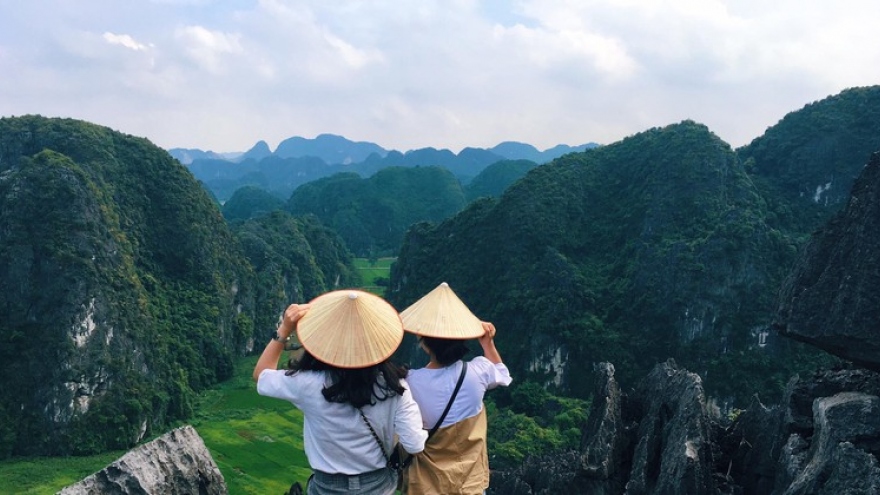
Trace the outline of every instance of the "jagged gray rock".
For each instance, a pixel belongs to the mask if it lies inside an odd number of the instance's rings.
[[[784,413],[780,405],[766,406],[755,396],[751,403],[719,437],[719,449],[724,457],[720,465],[725,471],[725,475],[736,481],[737,485],[741,487],[744,494],[765,494],[771,492],[775,484],[778,460],[786,441],[782,433]]]
[[[632,397],[641,413],[638,423],[637,442],[634,448],[631,471],[625,492],[630,495],[653,494],[713,494],[718,492],[714,477],[715,472],[711,420],[707,406],[701,379],[698,375],[679,368],[672,359],[657,365],[635,390]]]
[[[843,442],[837,445],[832,463],[832,470],[828,479],[821,488],[820,495],[843,495],[856,494],[875,495],[880,494],[880,468],[876,457],[856,447],[851,442]]]
[[[817,399],[813,405],[815,432],[808,451],[803,459],[805,462],[791,483],[784,491],[782,495],[806,495],[820,493],[826,481],[834,475],[843,490],[834,493],[856,493],[847,479],[847,473],[857,473],[877,467],[876,459],[869,460],[853,450],[853,443],[866,444],[870,447],[880,445],[880,397],[856,392],[843,392],[830,397]],[[839,449],[844,442],[850,443],[843,452]],[[862,449],[858,451],[872,457]]]
[[[582,485],[585,493],[600,495],[621,493],[625,485],[631,460],[628,456],[631,449],[633,424],[627,425],[623,417],[624,397],[614,376],[615,368],[611,363],[600,363],[597,368],[595,388],[592,405],[584,431],[581,447],[581,473],[584,479]]]
[[[587,493],[594,495],[631,494],[719,494],[713,448],[712,429],[713,419],[707,407],[700,377],[678,367],[672,359],[658,365],[638,386],[630,397],[620,391],[614,376],[614,366],[604,362],[597,367],[594,397],[589,419],[584,428],[580,452],[563,452],[527,459],[522,466],[510,472],[493,472],[490,494],[537,495],[567,493]]]
[[[200,436],[192,426],[184,426],[176,429],[152,441],[130,451],[107,467],[75,484],[62,489],[57,495],[88,495],[109,493],[123,495],[227,495],[228,491],[223,477]]]
[[[880,321],[880,256],[880,153],[874,153],[853,186],[851,197],[846,208],[814,234],[805,251],[780,291],[780,305],[773,326],[783,335],[806,342],[872,370],[880,371],[880,333],[877,326]]]

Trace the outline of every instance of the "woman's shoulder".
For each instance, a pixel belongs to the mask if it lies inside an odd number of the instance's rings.
[[[493,368],[494,364],[490,360],[483,356],[477,356],[468,362],[469,368],[486,369]]]

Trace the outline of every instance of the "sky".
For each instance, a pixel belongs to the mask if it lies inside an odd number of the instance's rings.
[[[80,119],[144,138],[163,148],[191,148],[221,152],[246,151],[262,139],[274,150],[283,139],[330,133],[400,151],[429,147],[459,151],[465,147],[489,148],[505,141],[525,142],[543,150],[556,145],[608,144],[651,128],[691,120],[701,123],[733,147],[744,146],[791,112],[852,87],[880,84],[880,2],[873,0],[369,0],[0,0],[0,118],[29,114]]]

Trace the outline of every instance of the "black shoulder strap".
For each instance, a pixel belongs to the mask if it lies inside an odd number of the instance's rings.
[[[462,361],[462,369],[456,385],[444,411],[439,419],[432,429],[428,433],[428,440],[432,437],[442,424],[446,417],[463,383],[468,367],[466,362]],[[409,455],[402,464],[402,468],[407,468],[412,462],[415,456]],[[400,449],[396,449],[392,454],[393,455],[400,452]]]
[[[462,360],[462,369],[457,383],[443,413],[433,428],[428,432],[428,438],[430,438],[439,428],[445,419],[461,387],[467,371],[468,364]]]

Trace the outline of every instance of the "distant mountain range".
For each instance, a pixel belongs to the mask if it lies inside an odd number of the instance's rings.
[[[316,157],[330,165],[347,165],[365,161],[374,154],[381,158],[397,150],[389,150],[370,142],[356,142],[339,135],[329,134],[320,134],[315,138],[291,137],[281,142],[273,153],[265,141],[259,141],[252,148],[245,152],[228,152],[222,153],[189,148],[172,148],[167,151],[184,165],[189,165],[197,160],[222,160],[236,162],[251,160],[258,161],[273,155],[282,158]],[[530,160],[540,164],[548,162],[567,153],[581,151],[599,146],[593,142],[575,146],[560,144],[542,151],[529,144],[511,141],[505,141],[491,148],[466,148],[458,155],[472,153],[476,151],[488,151],[503,159],[515,160],[520,159]],[[439,150],[430,147],[401,152],[404,156],[412,154],[419,155],[435,153],[457,155],[446,149]]]
[[[424,148],[403,152],[386,149],[374,143],[353,141],[337,135],[322,134],[313,139],[291,137],[281,142],[274,153],[263,140],[244,153],[219,153],[194,149],[175,148],[168,150],[171,155],[190,169],[221,203],[227,201],[240,187],[251,186],[261,188],[286,201],[299,185],[341,172],[354,172],[366,178],[382,169],[394,166],[404,167],[437,166],[449,170],[463,183],[468,183],[490,165],[505,160],[528,160],[538,164],[546,163],[567,153],[579,152],[600,146],[593,142],[576,146],[561,145],[542,151],[529,144],[514,142],[503,142],[492,148],[465,148],[456,154],[447,149]]]

